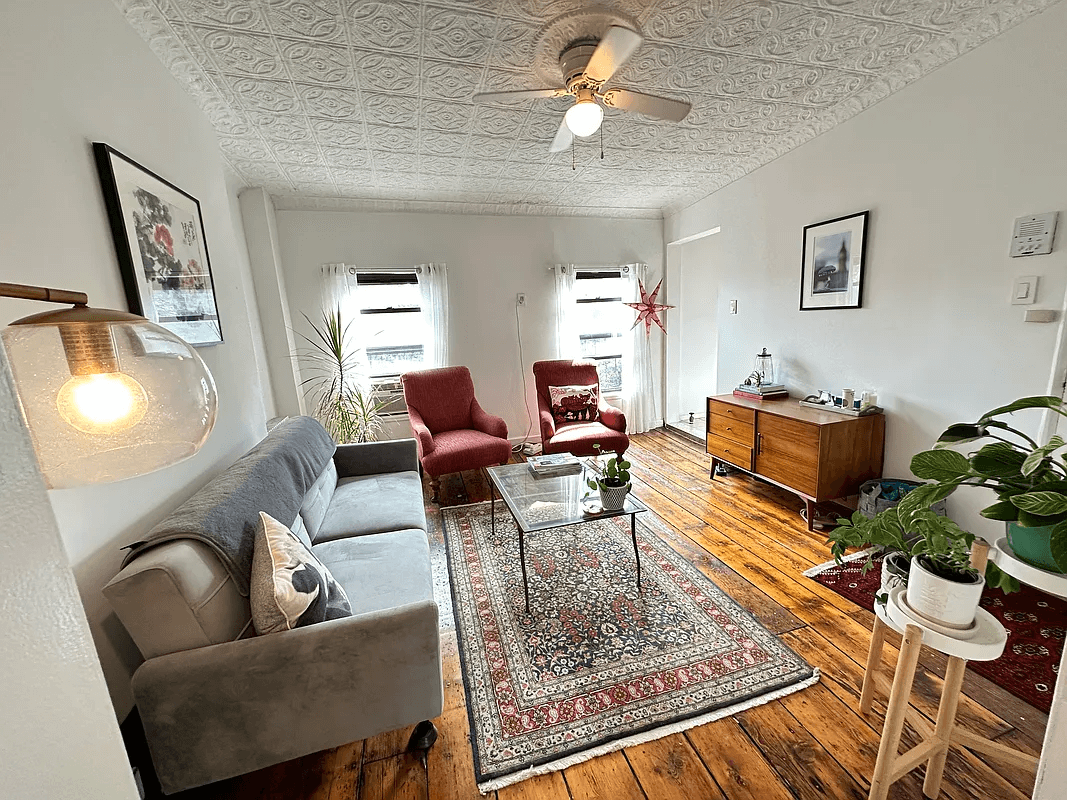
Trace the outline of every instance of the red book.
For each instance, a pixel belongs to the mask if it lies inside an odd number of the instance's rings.
[[[733,390],[733,395],[743,398],[756,400],[760,401],[765,400],[777,400],[789,398],[788,392],[783,392],[763,395],[756,393],[750,393],[738,389]]]

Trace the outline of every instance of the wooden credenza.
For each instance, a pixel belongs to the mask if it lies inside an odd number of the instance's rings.
[[[813,530],[815,504],[857,494],[861,483],[881,476],[884,452],[885,417],[881,414],[854,417],[801,406],[796,399],[752,401],[731,394],[707,397],[707,452],[712,456],[711,475],[713,480],[716,462],[726,462],[804,497],[809,530]]]

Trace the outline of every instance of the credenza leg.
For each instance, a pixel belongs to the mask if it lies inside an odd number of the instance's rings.
[[[815,530],[814,526],[816,509],[816,505],[814,501],[805,498],[805,504],[807,523],[808,530],[812,532]]]

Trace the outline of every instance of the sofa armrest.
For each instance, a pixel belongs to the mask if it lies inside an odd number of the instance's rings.
[[[431,719],[443,711],[443,693],[437,604],[430,599],[414,604],[321,623],[297,629],[165,655],[145,662],[133,676],[133,689],[160,780],[166,793],[201,785]]]
[[[428,455],[434,451],[435,447],[433,440],[432,434],[422,419],[420,414],[412,407],[408,405],[408,414],[410,424],[418,442],[418,456],[420,459]]]
[[[415,439],[403,439],[377,442],[338,445],[334,457],[339,478],[395,472],[418,470],[418,457]]]
[[[616,407],[604,403],[600,403],[598,410],[602,423],[607,427],[620,432],[626,432],[626,419],[624,413]]]
[[[500,438],[506,439],[508,434],[507,426],[504,420],[500,417],[484,411],[476,399],[473,399],[471,409],[471,415],[472,423],[476,429],[486,434]]]

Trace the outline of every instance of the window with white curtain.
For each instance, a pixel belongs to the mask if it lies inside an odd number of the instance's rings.
[[[574,276],[574,290],[576,309],[576,331],[579,338],[581,358],[596,360],[601,392],[617,392],[622,391],[626,348],[625,337],[632,323],[628,308],[622,304],[627,292],[627,283],[620,268],[576,269]]]
[[[346,297],[345,319],[352,320],[356,339],[363,348],[368,378],[395,377],[407,371],[426,368],[431,335],[425,313],[421,306],[421,295],[415,269],[403,270],[359,271],[357,275],[357,290]]]

